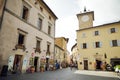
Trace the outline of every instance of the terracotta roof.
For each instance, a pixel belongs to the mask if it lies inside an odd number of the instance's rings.
[[[62,50],[63,51],[65,50],[63,49],[58,45],[56,43],[55,46],[56,46]]]
[[[61,37],[56,37],[55,39],[63,38],[66,42],[67,41],[68,44],[69,38]]]

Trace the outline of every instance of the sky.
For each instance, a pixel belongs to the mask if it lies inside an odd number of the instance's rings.
[[[120,21],[120,0],[44,0],[45,2],[55,14],[58,18],[58,20],[56,22],[56,32],[55,37],[62,37],[69,38],[69,43],[68,41],[67,48],[69,52],[71,52],[71,48],[76,42],[76,29],[77,31],[79,27],[78,20],[76,14],[78,14],[82,11],[83,12],[85,6],[86,8],[86,10],[94,11],[94,19],[95,19],[93,23],[94,26],[100,25],[113,22]]]

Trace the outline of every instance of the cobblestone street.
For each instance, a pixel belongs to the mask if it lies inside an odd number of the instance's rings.
[[[88,71],[74,70],[76,69],[71,70],[68,68],[65,69],[53,71],[39,72],[33,73],[19,74],[21,75],[16,74],[12,75],[8,75],[7,77],[1,77],[0,80],[119,80],[119,78],[114,74],[116,73],[109,72],[95,71]]]

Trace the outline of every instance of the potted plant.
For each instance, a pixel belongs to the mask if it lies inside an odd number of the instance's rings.
[[[120,72],[120,65],[117,65],[115,66],[114,67],[115,72]]]
[[[44,72],[44,65],[41,65],[40,68],[40,72]]]
[[[31,66],[30,68],[30,72],[33,73],[35,72],[35,66]]]

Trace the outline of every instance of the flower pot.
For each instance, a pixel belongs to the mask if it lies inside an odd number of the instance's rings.
[[[44,68],[42,68],[44,67],[40,68],[40,72],[44,72]]]
[[[31,73],[34,73],[35,71],[35,67],[31,67],[30,70]]]

